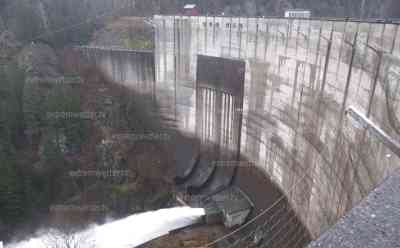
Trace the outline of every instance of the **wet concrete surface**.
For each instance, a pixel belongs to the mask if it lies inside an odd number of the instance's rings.
[[[397,170],[394,174],[387,178],[383,183],[370,193],[368,197],[352,210],[333,227],[324,234],[316,241],[310,244],[307,248],[317,248],[321,247],[328,248],[332,247],[355,248],[400,248],[400,170]]]
[[[176,143],[175,152],[176,175],[175,180],[178,184],[182,183],[191,175],[194,170],[199,158],[199,145],[197,140],[184,137],[180,137],[179,142]]]
[[[279,188],[277,184],[272,181],[261,169],[255,166],[239,166],[233,185],[239,187],[251,200],[254,205],[254,208],[247,220],[251,220],[266,210],[269,210],[249,225],[242,229],[233,239],[240,239],[259,228],[263,226],[262,231],[264,237],[263,244],[273,248],[290,247],[303,247],[310,241],[310,235],[307,229],[295,213],[283,193]],[[253,234],[247,244],[246,242],[239,243],[237,247],[245,247],[255,245],[251,243],[254,235]],[[288,245],[281,245],[286,242]]]

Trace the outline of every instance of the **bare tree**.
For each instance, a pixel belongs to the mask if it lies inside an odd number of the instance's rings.
[[[44,247],[53,248],[95,248],[95,242],[94,235],[93,231],[76,232],[70,229],[63,229],[65,230],[57,229],[50,229],[46,236],[43,240]]]

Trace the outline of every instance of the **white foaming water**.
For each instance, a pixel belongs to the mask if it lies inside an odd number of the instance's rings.
[[[135,247],[154,239],[168,234],[169,232],[198,223],[205,214],[204,208],[178,207],[177,208],[163,209],[156,211],[142,213],[133,215],[117,221],[112,222],[99,226],[95,226],[85,231],[75,234],[73,238],[81,248],[110,248]],[[61,243],[65,242],[62,237],[57,237],[57,240],[48,232],[36,238],[14,244],[6,245],[6,248],[49,248],[50,242]],[[65,247],[61,245],[60,247]]]

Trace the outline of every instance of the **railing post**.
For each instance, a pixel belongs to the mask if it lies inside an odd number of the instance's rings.
[[[353,65],[356,49],[357,46],[356,45],[357,43],[358,33],[356,33],[352,44],[352,50],[350,62],[349,66],[349,70],[347,76],[346,84],[345,89],[343,103],[342,101],[341,116],[340,121],[342,121],[346,103],[347,103],[348,91],[349,91],[352,73]]]

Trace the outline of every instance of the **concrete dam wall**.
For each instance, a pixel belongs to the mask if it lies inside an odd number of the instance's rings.
[[[399,24],[369,23],[332,20],[311,20],[211,17],[155,16],[156,28],[156,89],[166,92],[164,104],[171,106],[181,129],[190,132],[195,132],[195,88],[197,65],[197,54],[245,60],[246,64],[245,89],[240,151],[283,190],[297,213],[315,238],[332,225],[364,197],[394,169],[394,165],[398,164],[398,158],[367,130],[356,125],[352,119],[345,115],[346,109],[352,105],[373,120],[376,124],[395,138],[399,138],[398,105],[400,40]]]
[[[77,48],[85,60],[85,62],[96,66],[114,82],[135,90],[143,94],[149,94],[154,95],[155,84],[154,57],[154,53],[151,51],[133,50],[117,48],[85,46],[77,47]]]
[[[228,144],[238,144],[240,155],[252,162],[244,165],[257,167],[283,191],[291,206],[311,234],[312,238],[316,238],[352,208],[398,166],[400,160],[372,132],[362,127],[346,114],[347,107],[353,106],[370,119],[393,138],[398,140],[400,136],[399,110],[400,62],[400,34],[398,24],[332,20],[308,20],[260,18],[202,17],[154,16],[156,52],[152,53],[119,49],[84,47],[80,49],[92,63],[96,63],[113,80],[145,93],[151,93],[169,118],[176,120],[178,128],[185,133],[195,135],[199,128],[197,111],[199,96],[195,86],[198,81],[198,55],[209,56],[244,61],[246,68],[242,108],[232,110],[240,114],[241,121],[239,137],[231,137],[226,130],[211,130],[215,125],[208,126],[211,131],[203,130],[204,133],[224,133]],[[211,135],[211,142],[217,142],[218,137]],[[258,188],[261,193],[269,189]],[[208,118],[212,123],[218,120]]]

